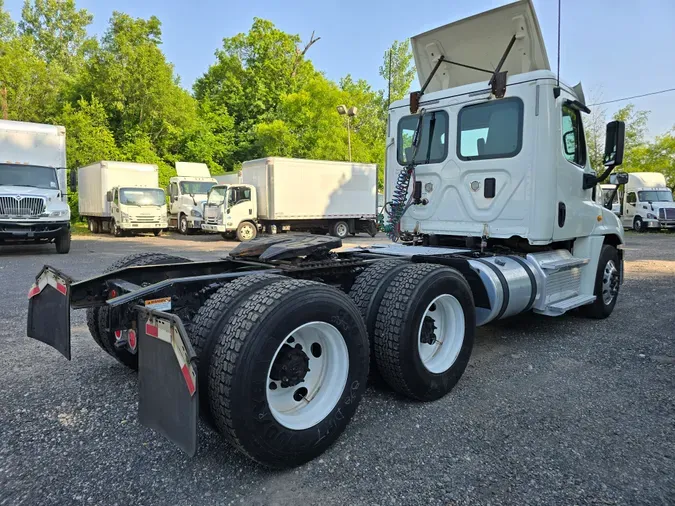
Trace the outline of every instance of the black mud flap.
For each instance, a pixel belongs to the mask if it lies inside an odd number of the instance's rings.
[[[197,420],[199,411],[197,389],[196,355],[190,343],[180,318],[172,314],[149,310],[138,306],[139,402],[138,414],[140,423],[161,433],[190,456],[195,456],[197,449]]]
[[[28,336],[51,346],[61,353],[66,359],[71,360],[70,304],[70,286],[73,280],[56,269],[45,265],[36,278],[35,282],[28,293],[29,303],[27,323],[27,332]]]

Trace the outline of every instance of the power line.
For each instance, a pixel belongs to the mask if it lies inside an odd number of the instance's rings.
[[[669,88],[671,89],[666,89],[649,93],[642,94],[633,96],[616,99],[597,103],[591,104],[590,103],[589,107],[594,106],[607,104],[639,98],[675,91],[675,88]]]

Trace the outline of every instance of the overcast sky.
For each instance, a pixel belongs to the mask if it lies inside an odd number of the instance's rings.
[[[95,16],[91,32],[98,35],[104,31],[114,9],[138,17],[158,16],[162,23],[164,52],[174,65],[183,85],[190,90],[194,80],[202,74],[214,60],[214,51],[221,46],[222,38],[249,30],[254,16],[269,19],[284,31],[299,34],[306,41],[314,29],[321,40],[310,49],[308,56],[329,78],[336,80],[349,73],[356,78],[364,78],[377,88],[387,87],[377,73],[383,54],[394,39],[399,40],[509,2],[497,0],[210,0],[76,0],[79,7],[88,9]],[[640,2],[628,0],[562,0],[562,47],[561,78],[572,85],[582,80],[588,101],[608,100],[675,87],[675,0],[651,0]],[[660,134],[675,126],[675,91],[667,94],[635,100],[636,107],[651,111],[649,126],[651,136]],[[533,0],[551,64],[555,69],[556,53],[557,2],[553,0]],[[19,18],[23,0],[5,0],[5,6],[15,20]],[[608,115],[626,103],[606,105]]]

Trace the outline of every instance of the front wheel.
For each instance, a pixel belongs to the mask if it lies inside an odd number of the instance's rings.
[[[163,231],[162,229],[157,229],[153,231],[154,236],[156,236],[156,237],[161,235]]]
[[[122,230],[117,224],[115,220],[114,219],[111,223],[111,229],[110,229],[113,236],[117,237],[121,237],[123,233]]]
[[[245,242],[254,239],[257,235],[257,228],[253,223],[249,222],[243,222],[239,224],[236,233],[237,239],[241,242]]]
[[[295,280],[283,280],[271,284],[250,295],[234,312],[215,345],[209,384],[210,405],[218,429],[245,454],[262,464],[274,467],[290,467],[309,461],[324,452],[343,431],[357,408],[366,386],[368,370],[368,341],[364,324],[358,310],[344,293],[316,282]]]
[[[598,264],[595,283],[594,294],[596,297],[595,301],[591,304],[581,308],[583,314],[588,317],[598,319],[603,319],[608,317],[612,313],[617,301],[620,285],[620,275],[619,271],[620,263],[618,253],[615,247],[610,245],[605,244],[602,248]]]
[[[179,222],[179,232],[184,235],[187,235],[189,231],[188,222],[187,218],[185,215],[181,215]]]
[[[55,244],[56,250],[58,254],[65,254],[69,253],[71,244],[71,235],[70,231],[69,231],[59,236],[55,239]]]
[[[637,216],[634,219],[633,228],[636,232],[640,233],[645,231],[645,226],[643,221],[641,217]]]

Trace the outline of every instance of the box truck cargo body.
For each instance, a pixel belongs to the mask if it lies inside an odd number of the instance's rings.
[[[366,232],[374,236],[376,232],[377,167],[373,164],[294,159],[271,157],[245,162],[242,166],[242,180],[240,184],[219,185],[213,188],[206,205],[204,230],[229,235],[236,235],[241,240],[251,239],[260,231],[275,233],[283,231],[306,231],[323,234],[327,233],[344,239],[349,233]]]
[[[67,253],[70,248],[70,210],[67,203],[65,127],[59,126],[12,121],[0,120],[0,244],[23,242],[54,242],[58,253]]]
[[[101,161],[78,169],[79,209],[80,216],[88,221],[90,232],[109,232],[118,236],[128,232],[152,232],[158,235],[167,227],[167,209],[164,190],[158,188],[158,169],[156,165],[125,162]]]

